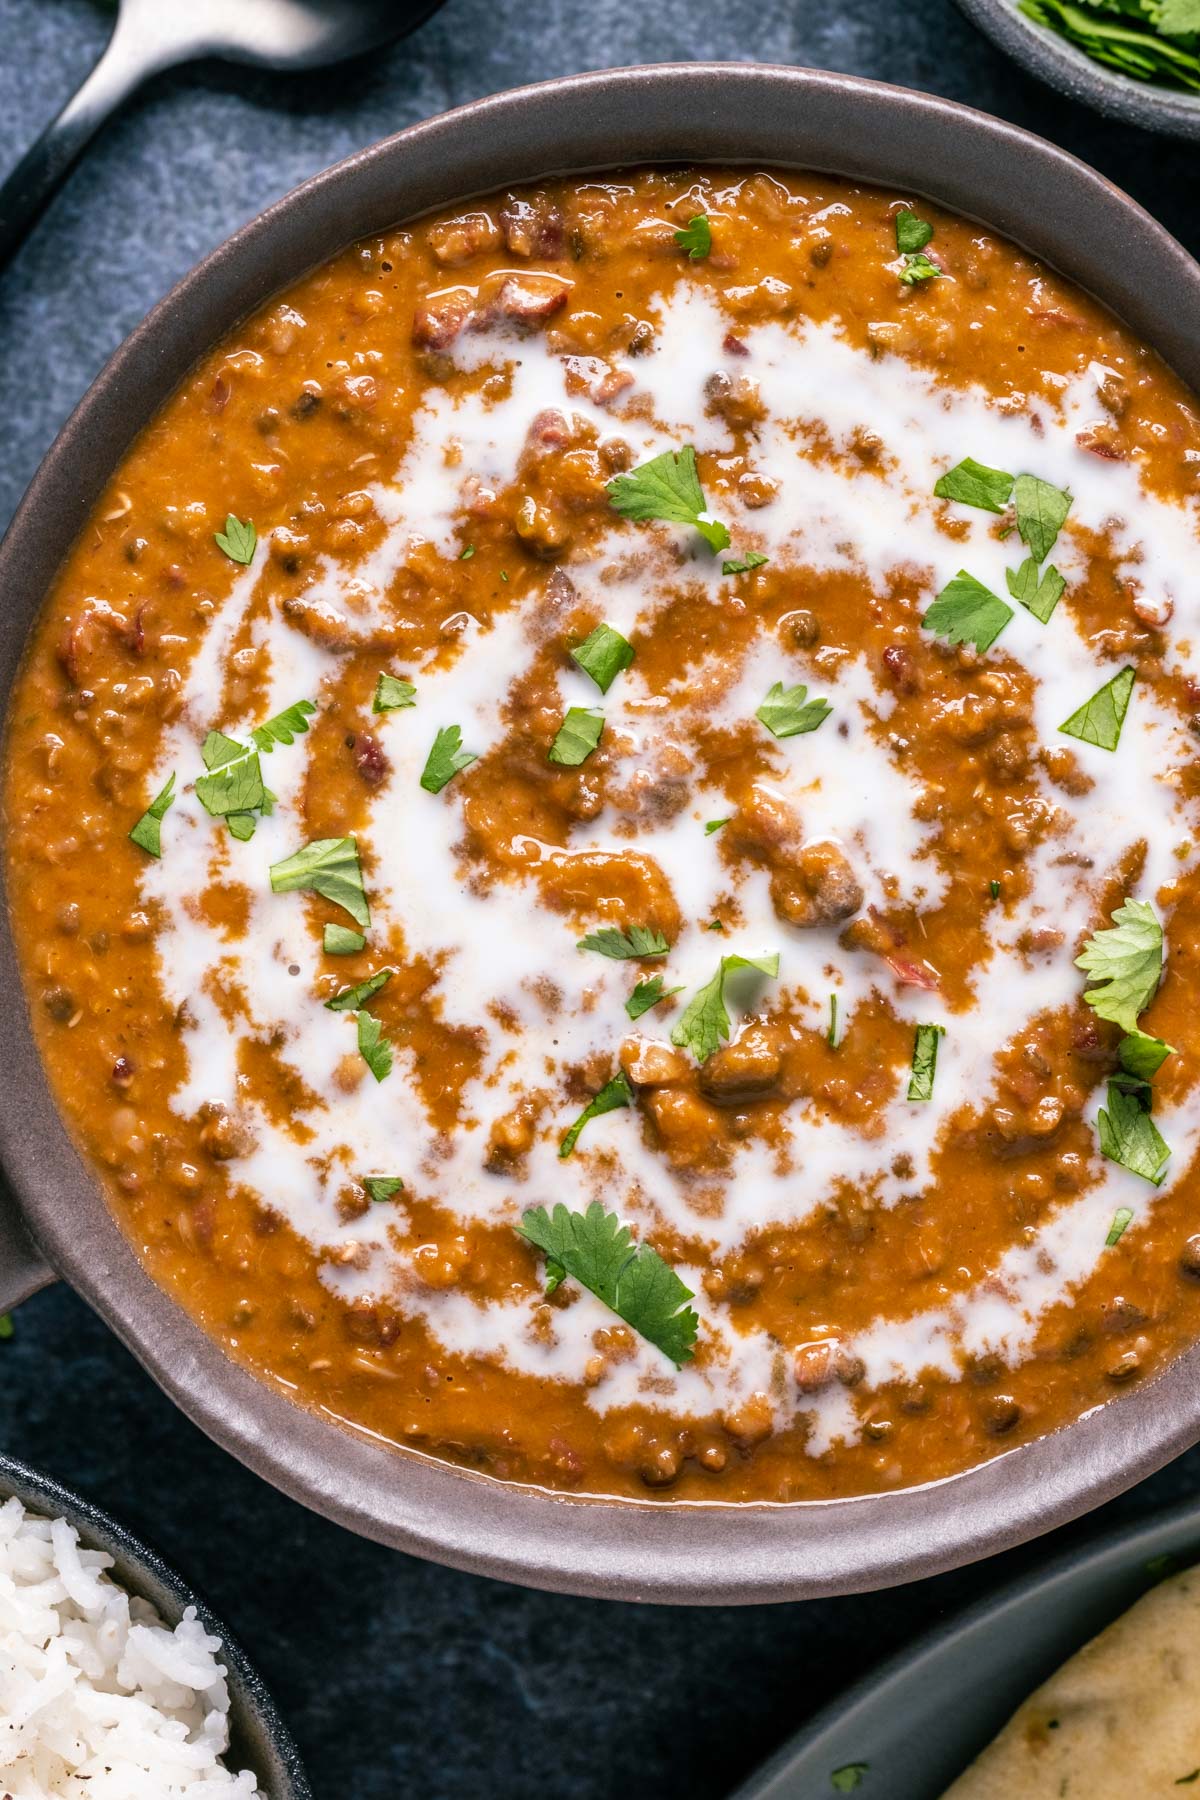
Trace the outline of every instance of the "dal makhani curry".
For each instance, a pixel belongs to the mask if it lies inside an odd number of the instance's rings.
[[[57,1102],[147,1268],[235,1355],[303,1402],[370,1433],[516,1481],[578,1492],[780,1502],[880,1490],[951,1474],[1062,1424],[1155,1370],[1200,1334],[1200,1241],[1191,1194],[1200,1139],[1194,962],[1200,943],[1200,650],[1190,609],[1200,422],[1179,382],[1096,303],[989,231],[920,202],[816,177],[704,170],[558,182],[472,205],[347,249],[232,332],[191,375],[117,469],[49,598],[11,704],[6,775],[8,886],[30,1008]]]

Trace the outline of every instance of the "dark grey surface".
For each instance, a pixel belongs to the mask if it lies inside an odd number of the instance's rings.
[[[1023,1556],[889,1595],[761,1611],[676,1613],[535,1595],[424,1566],[350,1538],[268,1491],[189,1428],[77,1300],[53,1291],[23,1309],[15,1343],[0,1347],[0,1445],[70,1480],[154,1539],[230,1619],[290,1716],[321,1799],[493,1794],[647,1795],[668,1786],[697,1796],[720,1795],[830,1694],[958,1600],[981,1592]],[[962,98],[1044,131],[1128,187],[1187,241],[1190,188],[1185,151],[1078,112],[1004,64],[945,0],[917,3],[726,0],[719,13],[684,0],[660,0],[654,8],[453,0],[414,40],[367,66],[288,84],[217,68],[165,80],[93,153],[0,288],[0,523],[5,520],[58,423],[112,347],[168,285],[227,231],[309,172],[398,125],[499,86],[594,65],[703,56],[805,62],[872,74]],[[10,159],[63,97],[101,41],[104,17],[85,0],[0,0],[0,159]],[[1197,1486],[1196,1454],[1107,1510],[1134,1513]]]

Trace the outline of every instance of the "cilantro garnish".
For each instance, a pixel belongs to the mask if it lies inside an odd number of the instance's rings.
[[[469,544],[460,552],[459,560],[468,560],[474,556],[476,552],[476,546]]]
[[[604,714],[595,709],[571,707],[567,711],[548,753],[548,761],[563,767],[578,767],[597,749],[604,727]]]
[[[699,531],[714,552],[727,548],[731,540],[726,526],[707,517],[707,506],[698,475],[694,447],[687,445],[677,452],[666,451],[630,472],[616,476],[607,487],[612,506],[622,516],[636,522],[656,520],[691,525]]]
[[[370,926],[369,908],[363,884],[356,840],[352,835],[344,838],[313,841],[280,862],[271,866],[269,871],[272,890],[277,893],[293,891],[312,891],[345,910],[364,929]]]
[[[911,1102],[925,1102],[932,1099],[937,1060],[939,1039],[945,1032],[945,1027],[938,1024],[918,1024],[916,1028],[907,1098]]]
[[[477,759],[475,754],[463,751],[461,728],[456,724],[438,730],[420,778],[420,787],[432,794],[438,793],[457,775]]]
[[[372,702],[372,711],[377,714],[415,705],[416,689],[412,683],[385,672],[380,672]]]
[[[559,1151],[560,1160],[570,1156],[586,1124],[593,1119],[630,1106],[633,1101],[633,1091],[624,1072],[619,1072],[590,1101],[561,1140]]]
[[[1013,490],[1014,478],[1007,472],[979,463],[968,456],[944,474],[935,482],[934,496],[1000,514],[1004,512]]]
[[[1065,579],[1051,563],[1039,575],[1039,565],[1031,555],[1023,561],[1017,570],[1006,570],[1006,580],[1009,592],[1016,599],[1042,623],[1048,622],[1066,586]]]
[[[364,1011],[358,1011],[357,1016],[357,1042],[359,1051],[377,1082],[382,1082],[392,1069],[393,1053],[391,1044],[384,1036],[380,1023],[374,1016]]]
[[[1100,1109],[1097,1120],[1101,1153],[1107,1158],[1158,1186],[1162,1182],[1170,1151],[1138,1094],[1125,1092],[1114,1079],[1108,1083],[1107,1109]]]
[[[1193,34],[1200,32],[1200,11],[1195,0],[1157,0],[1153,5],[1136,5],[1133,0],[1104,0],[1103,6],[1074,4],[1071,0],[1018,0],[1018,10],[1080,47],[1088,55],[1139,81],[1174,86],[1193,91],[1200,89],[1200,60],[1195,51]],[[1178,33],[1185,41],[1176,41]]]
[[[934,228],[909,209],[901,209],[895,216],[895,227],[897,250],[902,255],[913,254],[923,250],[934,236]]]
[[[209,731],[201,750],[201,756],[208,772],[194,783],[196,796],[211,816],[228,819],[234,835],[244,840],[253,835],[254,825],[253,813],[270,811],[272,797],[263,782],[258,748],[244,745],[219,731]]]
[[[777,738],[782,739],[816,730],[831,713],[833,707],[824,699],[807,700],[807,687],[801,684],[785,690],[781,682],[775,682],[756,713],[756,717]]]
[[[668,941],[660,932],[638,925],[632,925],[627,933],[616,927],[605,927],[587,935],[577,942],[580,949],[593,951],[612,959],[650,959],[666,955],[670,947]]]
[[[298,735],[308,732],[308,718],[316,713],[317,707],[307,699],[295,703],[251,731],[251,737],[260,752],[271,752],[276,744],[290,746]]]
[[[994,878],[989,881],[989,894],[992,900],[996,900],[1001,897],[1002,889],[1000,881]]]
[[[1072,503],[1072,494],[1032,475],[1022,474],[1016,478],[1013,495],[1018,532],[1037,564],[1043,562],[1052,548]]]
[[[171,773],[165,785],[128,834],[131,840],[150,855],[157,858],[161,857],[161,822],[174,802],[175,773]]]
[[[699,260],[708,256],[711,250],[712,238],[710,221],[706,215],[700,214],[691,218],[686,226],[675,231],[674,238],[677,245],[687,252],[688,260]]]
[[[922,252],[904,257],[904,265],[898,277],[902,285],[912,286],[942,277],[943,271]]]
[[[11,1341],[15,1334],[15,1326],[10,1314],[0,1314],[0,1341]]]
[[[671,1034],[671,1040],[676,1046],[689,1049],[699,1063],[704,1063],[730,1035],[731,1026],[724,995],[727,977],[736,970],[752,970],[771,977],[778,976],[779,956],[775,953],[761,958],[749,958],[736,954],[723,957],[713,978],[699,990],[688,1004]]]
[[[721,829],[730,822],[730,817],[728,817],[710,820],[705,823],[704,830],[706,836],[711,836]]]
[[[396,1177],[365,1177],[362,1182],[371,1202],[382,1203],[391,1199],[395,1194],[403,1189],[403,1179]]]
[[[922,618],[921,625],[953,644],[972,643],[981,652],[989,648],[1013,617],[1013,609],[967,572],[961,569],[936,597]]]
[[[1140,1085],[1148,1084],[1161,1066],[1174,1052],[1173,1047],[1164,1041],[1143,1032],[1139,1029],[1127,1034],[1123,1039],[1117,1051],[1122,1072],[1133,1082]]]
[[[826,1036],[826,1041],[830,1048],[837,1048],[838,1038],[838,997],[836,993],[831,993],[829,997],[830,1015],[830,1020]]]
[[[326,923],[324,927],[323,940],[323,951],[329,955],[350,955],[361,951],[365,945],[365,936],[337,923]]]
[[[220,550],[232,561],[241,565],[249,565],[253,558],[257,542],[257,535],[253,522],[249,520],[242,522],[232,513],[227,516],[224,531],[214,534],[215,541]]]
[[[625,1009],[630,1019],[635,1020],[667,999],[682,991],[680,987],[664,991],[662,974],[657,974],[639,982],[625,1001]]]
[[[570,657],[595,683],[602,693],[606,693],[617,675],[632,664],[634,657],[634,648],[622,635],[606,624],[601,624],[584,640],[570,649]]]
[[[560,1203],[550,1213],[542,1206],[524,1212],[518,1232],[546,1256],[547,1292],[552,1292],[568,1274],[581,1283],[634,1330],[666,1355],[679,1367],[691,1359],[699,1322],[697,1315],[686,1303],[694,1297],[671,1267],[648,1244],[634,1245],[630,1229],[594,1201],[583,1214],[573,1213]]]
[[[1105,1240],[1106,1247],[1113,1247],[1118,1243],[1134,1216],[1133,1209],[1126,1207],[1121,1207],[1115,1212],[1111,1226]]]
[[[1128,665],[1100,689],[1058,728],[1062,733],[1111,752],[1116,750],[1134,686],[1136,669]]]
[[[769,562],[769,558],[765,554],[756,552],[748,552],[743,557],[724,560],[722,564],[722,575],[729,576],[747,573]]]
[[[396,971],[389,967],[381,970],[360,984],[340,990],[334,997],[324,1003],[326,1008],[336,1012],[361,1010],[369,1000],[385,986]]]
[[[861,1785],[865,1775],[871,1766],[865,1762],[857,1762],[843,1766],[831,1772],[831,1787],[838,1792],[849,1792],[857,1790]]]
[[[1089,939],[1075,964],[1086,972],[1090,987],[1083,997],[1101,1019],[1118,1024],[1126,1034],[1138,1035],[1137,1019],[1156,994],[1163,969],[1163,929],[1149,903],[1128,899],[1112,914],[1113,926],[1101,928]]]

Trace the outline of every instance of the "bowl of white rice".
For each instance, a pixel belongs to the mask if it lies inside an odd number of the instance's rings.
[[[0,1458],[0,1795],[5,1800],[313,1800],[297,1751],[261,1681],[220,1624],[163,1562],[111,1519],[58,1484],[11,1460]]]

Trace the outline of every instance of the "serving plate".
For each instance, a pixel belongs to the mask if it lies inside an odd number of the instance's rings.
[[[586,1500],[513,1487],[353,1433],[331,1415],[305,1410],[231,1360],[143,1271],[59,1121],[33,1041],[4,906],[0,911],[0,1050],[8,1077],[0,1087],[0,1157],[15,1190],[20,1219],[0,1192],[0,1309],[57,1273],[72,1282],[197,1425],[283,1491],[363,1535],[476,1572],[584,1595],[708,1604],[803,1598],[909,1581],[996,1552],[1064,1522],[1149,1474],[1200,1436],[1200,1346],[1162,1373],[1065,1429],[937,1486],[792,1507]],[[350,241],[430,210],[549,174],[593,172],[636,163],[771,164],[835,172],[933,199],[991,224],[1096,293],[1200,389],[1200,267],[1130,198],[1063,151],[1008,124],[946,101],[849,77],[765,66],[684,64],[592,73],[488,99],[402,132],[308,182],[218,249],[146,319],[104,370],[49,454],[0,549],[0,699],[8,694],[31,621],[111,469],[187,370],[237,319]]]
[[[187,1607],[193,1607],[206,1630],[223,1641],[218,1657],[226,1668],[230,1698],[231,1745],[224,1760],[231,1770],[251,1769],[266,1800],[314,1800],[295,1742],[257,1672],[221,1623],[168,1565],[121,1524],[71,1490],[17,1460],[0,1456],[0,1504],[15,1495],[30,1512],[53,1518],[64,1518],[78,1531],[85,1548],[107,1552],[115,1560],[110,1575],[128,1591],[149,1601],[165,1622],[174,1628]]]
[[[958,0],[960,8],[988,38],[1012,59],[1070,98],[1114,118],[1178,138],[1200,138],[1200,96],[1153,83],[1137,81],[1091,58],[1076,45],[1019,12],[1015,0]]]
[[[1084,1644],[1131,1606],[1163,1572],[1161,1558],[1182,1569],[1200,1557],[1200,1499],[1191,1499],[1148,1520],[1124,1525],[1059,1555],[980,1602],[894,1658],[823,1711],[731,1798],[735,1800],[812,1800],[835,1793],[830,1776],[838,1769],[866,1764],[855,1792],[864,1800],[937,1800],[1033,1691]]]

